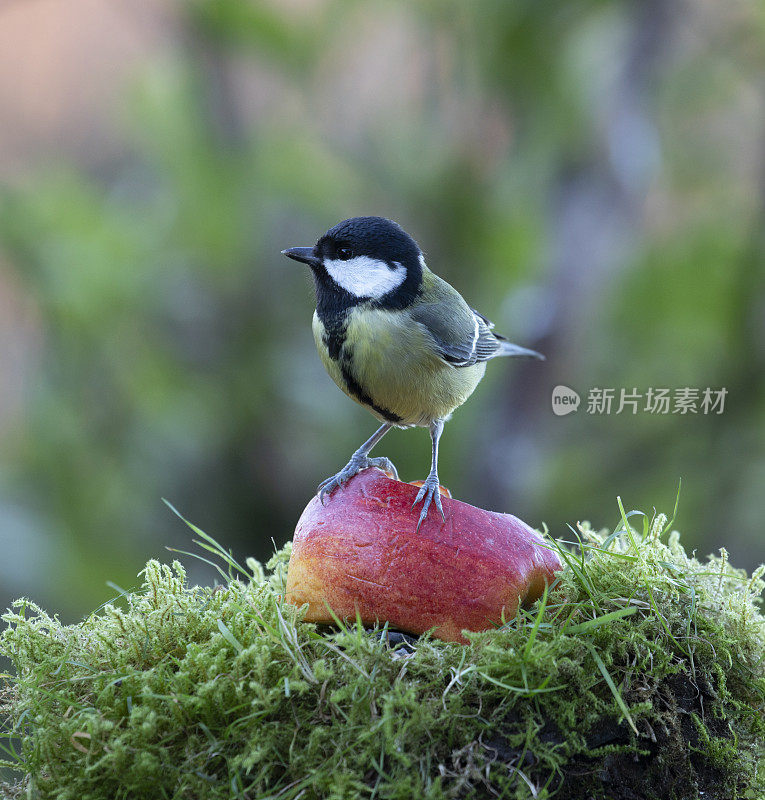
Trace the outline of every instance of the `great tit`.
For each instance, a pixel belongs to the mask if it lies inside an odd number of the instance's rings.
[[[315,284],[316,304],[312,327],[318,353],[329,374],[342,391],[362,405],[384,424],[354,453],[346,466],[318,486],[320,500],[369,465],[397,472],[388,458],[369,458],[370,451],[392,427],[429,426],[432,443],[431,469],[412,506],[423,501],[417,528],[423,523],[433,499],[444,520],[437,469],[439,438],[453,411],[468,399],[485,373],[485,362],[497,356],[545,357],[536,352],[513,344],[493,332],[493,323],[469,306],[453,287],[429,270],[418,244],[396,222],[380,217],[355,217],[338,223],[321,236],[314,247],[293,247],[281,253],[310,267]]]

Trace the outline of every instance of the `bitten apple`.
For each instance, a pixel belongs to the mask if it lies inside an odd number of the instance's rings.
[[[356,620],[357,613],[365,624],[389,622],[391,627],[417,634],[434,629],[434,636],[447,641],[466,642],[462,630],[477,631],[493,627],[514,616],[520,604],[534,602],[562,566],[556,554],[545,545],[540,534],[512,515],[487,511],[453,499],[447,493],[442,499],[446,521],[433,507],[417,532],[418,513],[411,509],[418,487],[395,480],[374,467],[361,471],[322,503],[314,496],[297,523],[288,570],[286,600],[299,606],[309,604],[305,620],[325,624],[334,621],[328,607],[341,619]]]

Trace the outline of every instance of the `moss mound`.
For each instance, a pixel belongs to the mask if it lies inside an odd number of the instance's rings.
[[[686,555],[674,531],[665,545],[666,517],[644,519],[640,534],[623,518],[611,535],[579,526],[577,548],[556,544],[567,563],[558,583],[536,605],[499,630],[472,635],[469,647],[423,638],[413,642],[353,625],[325,629],[301,622],[300,611],[281,602],[289,545],[268,562],[268,575],[252,560],[243,569],[208,537],[201,542],[228,564],[225,583],[212,589],[187,586],[182,565],[147,564],[142,588],[126,593],[79,624],[65,627],[30,601],[19,601],[6,616],[0,651],[12,660],[16,674],[4,676],[3,700],[9,762],[23,777],[6,795],[67,800],[127,798],[391,798],[663,798],[762,798],[765,730],[765,620],[759,608],[763,568],[750,577],[728,565],[725,552],[702,563]]]

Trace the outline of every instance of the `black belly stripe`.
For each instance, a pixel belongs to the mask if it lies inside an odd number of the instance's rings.
[[[349,392],[360,402],[374,410],[375,412],[391,423],[396,423],[401,422],[402,417],[376,404],[372,399],[363,389],[352,374],[350,367],[350,360],[347,354],[344,354],[342,360],[339,361],[339,365],[343,379]]]
[[[348,349],[343,350],[346,342],[348,318],[346,314],[335,314],[321,313],[321,309],[317,308],[317,312],[324,328],[322,339],[329,356],[333,361],[337,362],[347,389],[359,402],[370,408],[389,422],[394,423],[400,422],[403,418],[389,410],[377,405],[356,380],[351,370],[352,354]]]
[[[326,329],[322,337],[330,358],[335,361],[339,359],[341,349],[345,341],[346,333],[346,328],[344,325],[334,329]]]
[[[335,361],[339,360],[342,348],[346,341],[348,322],[347,315],[335,315],[321,320],[324,329],[322,335],[322,339],[325,346],[331,359]]]

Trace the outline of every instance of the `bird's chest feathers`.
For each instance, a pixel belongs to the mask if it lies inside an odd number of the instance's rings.
[[[320,351],[324,350],[329,358],[335,362],[339,361],[347,339],[347,330],[348,316],[347,312],[322,319],[316,314],[314,315],[313,328],[317,346]]]
[[[411,337],[411,332],[406,330],[399,313],[367,309],[363,311],[354,308],[332,317],[314,316],[313,327],[316,343],[323,360],[328,361],[357,373],[362,373],[373,367],[385,370],[386,364],[394,361],[396,351],[406,346],[405,340]]]
[[[422,326],[414,324],[406,312],[355,308],[345,312],[343,324],[330,322],[315,316],[313,326],[318,351],[326,369],[339,387],[354,399],[366,406],[381,419],[403,425],[422,425],[437,417],[444,418],[470,394],[484,369],[456,370],[445,365],[434,353]]]
[[[355,361],[359,361],[359,366],[380,361],[384,362],[394,357],[394,352],[404,344],[406,333],[401,314],[397,312],[376,310],[364,310],[354,309],[349,312],[344,347],[346,354]]]
[[[364,371],[365,367],[377,364],[382,368],[406,350],[407,341],[412,338],[411,324],[408,328],[401,314],[396,312],[353,308],[335,318],[324,319],[314,318],[314,334],[331,361],[351,363],[356,370]]]

